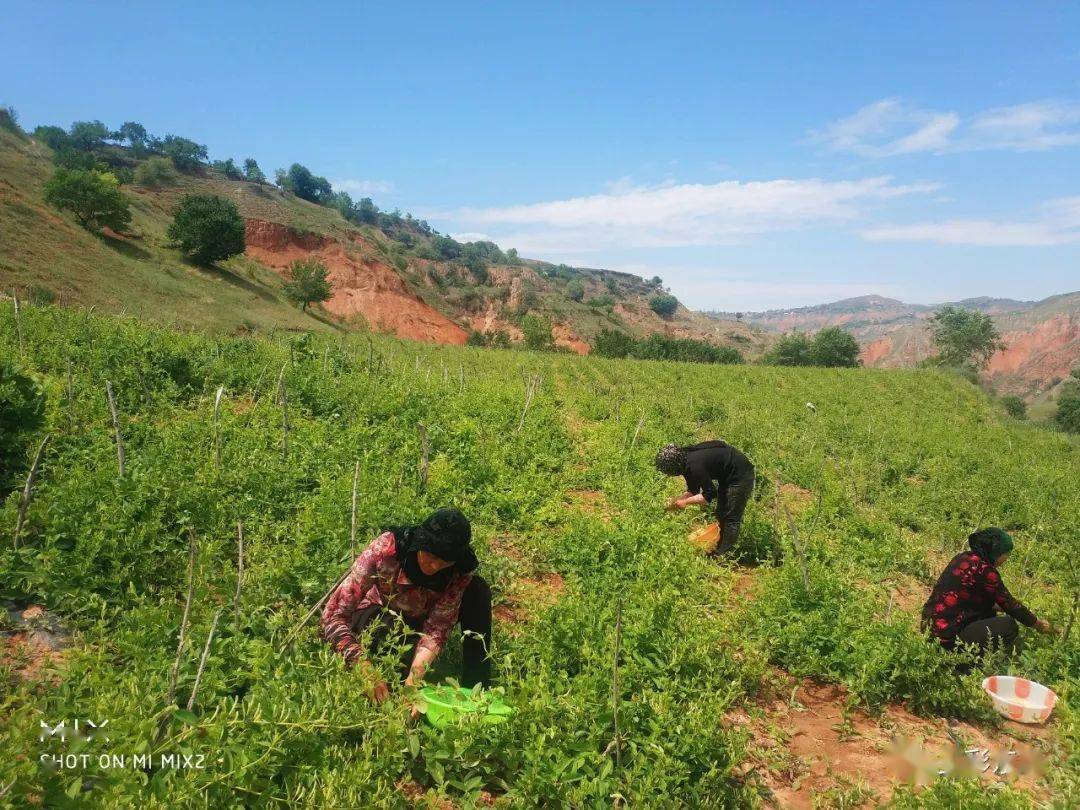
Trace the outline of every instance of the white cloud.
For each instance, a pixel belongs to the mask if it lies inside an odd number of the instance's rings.
[[[1080,242],[1080,197],[1070,197],[1050,201],[1043,206],[1042,217],[1025,220],[952,219],[936,222],[927,222],[902,225],[889,225],[868,229],[862,232],[862,236],[869,241],[890,242],[925,242],[954,245],[1035,247],[1060,245]]]
[[[331,180],[332,187],[337,191],[343,191],[362,197],[377,194],[391,193],[395,190],[392,182],[381,180],[343,179]]]
[[[884,157],[921,152],[939,153],[984,150],[1034,151],[1080,144],[1080,104],[1057,101],[1039,101],[987,110],[965,118],[956,112],[927,110],[906,103],[899,99],[889,98],[868,104],[851,115],[812,133],[811,137],[837,151],[846,151],[869,157]]]
[[[938,185],[927,183],[896,185],[887,175],[852,181],[801,180],[785,179],[749,182],[729,181],[712,184],[668,184],[657,186],[628,186],[621,183],[608,193],[539,203],[486,208],[468,208],[430,214],[430,218],[448,220],[459,230],[482,230],[502,245],[515,246],[525,255],[557,254],[618,248],[650,248],[730,244],[757,233],[849,222],[860,217],[870,205],[892,198],[935,191]]]

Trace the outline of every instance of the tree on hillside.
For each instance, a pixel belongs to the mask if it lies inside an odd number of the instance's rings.
[[[817,332],[812,341],[809,360],[812,365],[828,367],[853,367],[858,365],[860,349],[857,341],[851,334],[838,327],[828,327]]]
[[[516,248],[511,248],[506,251],[506,263],[515,266],[520,264],[521,262],[518,252]]]
[[[1027,406],[1023,399],[1016,395],[1007,395],[1001,398],[1001,402],[1009,416],[1016,419],[1027,419]]]
[[[357,205],[356,214],[358,221],[367,224],[372,224],[376,222],[380,210],[370,197],[366,197],[361,199]]]
[[[112,140],[123,142],[127,142],[132,148],[145,146],[149,138],[149,134],[144,126],[136,122],[124,122],[118,130],[112,134]]]
[[[166,135],[160,142],[160,149],[167,157],[171,158],[176,168],[183,172],[190,172],[194,170],[203,162],[207,160],[208,154],[207,147],[189,139],[173,135]]]
[[[554,342],[552,334],[552,326],[549,320],[542,316],[530,313],[522,319],[521,326],[524,337],[524,343],[527,349],[542,351],[548,351],[554,348]]]
[[[244,222],[233,201],[214,195],[188,195],[182,201],[173,221],[167,231],[168,237],[178,243],[182,252],[191,257],[196,263],[206,265],[243,253],[245,246],[244,234],[245,230]]]
[[[0,129],[5,130],[17,135],[22,135],[22,130],[18,124],[18,114],[14,107],[8,106],[0,106]]]
[[[35,128],[32,134],[33,138],[54,150],[59,150],[64,147],[70,146],[69,139],[67,132],[59,126],[47,125],[43,125]]]
[[[804,334],[800,332],[793,332],[786,335],[781,336],[775,345],[765,356],[764,361],[769,364],[783,366],[806,366],[811,364],[812,350],[811,340]]]
[[[227,179],[234,180],[239,180],[243,179],[243,175],[231,157],[227,159],[214,161],[212,165],[214,169],[223,173]]]
[[[585,292],[585,288],[581,281],[577,280],[573,280],[567,284],[566,291],[567,297],[571,300],[579,302],[583,300]]]
[[[100,121],[79,121],[72,123],[68,133],[69,144],[74,148],[85,151],[89,151],[103,146],[105,141],[109,139],[111,134],[105,124]]]
[[[95,231],[102,227],[108,227],[117,232],[121,232],[130,224],[131,214],[128,200],[120,190],[116,177],[109,173],[87,170],[58,168],[52,178],[44,184],[44,199],[50,205],[59,209],[71,211],[83,227]]]
[[[669,317],[675,313],[678,307],[678,301],[675,296],[665,293],[659,293],[649,298],[649,306],[654,312],[662,317]]]
[[[157,188],[174,185],[178,180],[178,176],[170,160],[161,156],[153,156],[137,166],[134,175],[135,184],[149,188]]]
[[[316,203],[323,204],[329,201],[333,192],[331,185],[326,178],[314,175],[309,169],[298,163],[293,163],[288,170],[278,170],[276,174],[278,184],[282,189],[290,192],[303,199]]]
[[[291,281],[285,282],[284,291],[287,298],[295,303],[300,305],[305,312],[310,304],[329,300],[332,294],[332,289],[327,279],[328,271],[326,265],[316,259],[298,259],[289,266]]]
[[[255,159],[251,158],[247,158],[244,162],[244,177],[247,181],[262,184],[266,183],[266,178]]]
[[[1055,420],[1062,429],[1071,433],[1080,433],[1080,366],[1072,371],[1072,379],[1066,381],[1063,386],[1058,399]]]
[[[933,341],[938,351],[938,359],[941,364],[952,366],[970,366],[976,369],[984,368],[993,354],[1004,346],[999,333],[988,314],[947,305],[938,310],[930,319],[929,324]]]

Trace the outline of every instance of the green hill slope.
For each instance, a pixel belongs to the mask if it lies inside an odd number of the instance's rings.
[[[1053,724],[1038,738],[1049,768],[1040,799],[1010,785],[944,777],[922,792],[890,784],[887,753],[868,770],[802,778],[810,766],[787,748],[792,734],[766,726],[752,739],[736,720],[760,715],[773,693],[789,709],[797,700],[787,676],[842,684],[844,723],[897,701],[936,720],[924,727],[950,747],[941,718],[968,718],[952,731],[963,736],[994,725],[977,671],[959,677],[918,632],[918,610],[933,579],[975,526],[997,523],[1019,540],[1004,575],[1013,593],[1060,628],[1080,584],[1073,559],[1080,540],[1080,447],[1074,440],[1004,419],[993,402],[966,384],[937,372],[702,366],[470,349],[347,336],[213,338],[46,307],[27,307],[16,322],[11,302],[0,302],[0,351],[37,382],[45,398],[44,423],[10,441],[21,461],[3,484],[17,486],[42,435],[51,435],[22,536],[0,545],[0,590],[20,607],[40,602],[66,620],[76,635],[61,664],[28,674],[13,641],[0,663],[7,694],[1,728],[0,782],[14,806],[403,806],[405,794],[466,805],[498,799],[508,806],[608,806],[616,794],[632,806],[762,806],[776,778],[807,805],[865,796],[864,778],[909,806],[1033,807],[1049,795],[1058,807],[1076,806],[1080,635],[1063,641],[1029,634],[1015,669],[1061,694]],[[494,665],[515,715],[504,725],[469,724],[439,731],[407,723],[410,694],[399,687],[382,707],[365,700],[371,676],[344,668],[309,624],[287,645],[305,613],[348,566],[355,464],[359,544],[383,527],[452,503],[470,515],[482,568],[496,595]],[[737,551],[742,567],[705,561],[685,538],[702,517],[666,514],[661,504],[679,485],[652,470],[652,454],[665,443],[720,435],[749,452],[760,478]],[[108,719],[109,738],[81,744],[86,754],[153,754],[152,767],[54,769],[38,760],[67,751],[58,739],[38,743],[41,719]],[[179,658],[174,705],[167,699],[186,593],[189,539],[197,541],[189,642]],[[115,389],[127,468],[120,477],[105,382]],[[202,768],[170,768],[159,756],[176,752],[204,758]],[[192,699],[198,659],[220,611],[198,694]],[[456,643],[452,642],[430,678],[453,676]],[[0,525],[15,525],[18,496],[12,491],[0,510]],[[244,526],[244,575],[238,586],[237,521]],[[431,454],[422,474],[419,423],[425,428]]]

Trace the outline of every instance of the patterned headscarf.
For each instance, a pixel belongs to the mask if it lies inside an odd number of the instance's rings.
[[[989,527],[977,531],[971,534],[968,539],[971,549],[982,558],[993,565],[1001,555],[1011,552],[1014,546],[1014,540],[1009,534],[997,527]]]
[[[667,475],[673,476],[686,474],[687,455],[685,449],[673,444],[668,444],[657,453],[654,463],[657,469]]]

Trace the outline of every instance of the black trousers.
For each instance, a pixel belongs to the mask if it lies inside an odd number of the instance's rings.
[[[716,517],[721,530],[720,542],[711,554],[717,556],[728,553],[738,540],[746,507],[753,493],[755,482],[755,474],[752,470],[748,476],[729,482],[718,490],[716,501]]]
[[[482,577],[474,576],[463,594],[458,622],[463,633],[461,685],[470,688],[478,683],[488,687],[491,679],[491,665],[489,656],[492,620],[490,587]],[[396,642],[403,645],[398,671],[403,679],[408,675],[425,620],[408,618],[394,611],[375,605],[357,613],[350,622],[350,627],[358,638],[368,627],[377,622],[372,633],[368,653],[372,658]]]
[[[990,648],[1000,648],[1010,655],[1021,650],[1021,643],[1018,623],[1011,616],[995,616],[995,617],[970,623],[960,630],[956,637],[956,641],[979,648],[980,653],[985,652]]]

